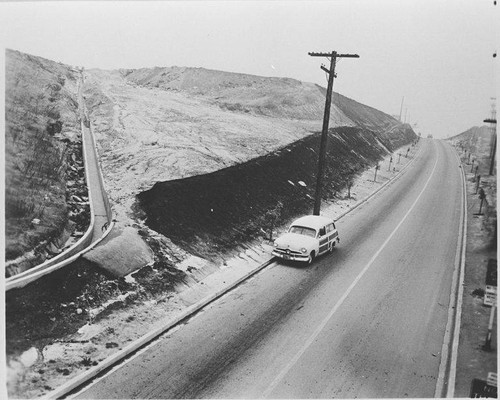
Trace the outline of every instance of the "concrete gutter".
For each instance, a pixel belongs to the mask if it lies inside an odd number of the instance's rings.
[[[204,299],[189,307],[179,315],[168,322],[164,325],[136,340],[126,347],[104,360],[101,364],[89,369],[43,397],[43,399],[56,399],[63,398],[73,391],[98,375],[147,345],[154,340],[183,321],[189,318],[206,306],[229,292],[277,260],[273,257],[226,287],[208,296]],[[339,220],[366,202],[388,185],[398,179],[401,175],[414,161],[416,156],[420,154],[421,148],[420,147],[413,159],[408,163],[394,176],[364,199],[360,201],[337,218]]]
[[[455,389],[457,361],[463,299],[465,268],[467,233],[467,189],[465,172],[459,156],[455,153],[461,169],[462,183],[462,213],[460,221],[459,235],[455,260],[455,265],[450,296],[450,303],[448,311],[448,319],[445,332],[441,354],[441,359],[434,398],[453,398]]]

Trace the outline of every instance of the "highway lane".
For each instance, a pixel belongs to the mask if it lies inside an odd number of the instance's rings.
[[[342,241],[332,255],[321,257],[310,267],[275,264],[225,296],[106,376],[78,394],[79,398],[274,398],[434,397],[447,316],[456,253],[461,207],[460,170],[452,149],[439,141],[423,141],[423,151],[403,176],[338,223]]]

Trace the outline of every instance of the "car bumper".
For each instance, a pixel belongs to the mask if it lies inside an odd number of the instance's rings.
[[[276,250],[272,250],[272,255],[273,255],[280,258],[284,260],[297,261],[308,261],[309,257],[309,255],[305,254],[304,255],[290,254],[284,253],[280,251]]]

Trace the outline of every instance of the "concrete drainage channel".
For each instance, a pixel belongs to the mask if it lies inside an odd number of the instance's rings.
[[[94,367],[77,376],[42,398],[47,399],[58,399],[67,397],[71,394],[76,393],[78,389],[82,389],[90,381],[119,363],[124,361],[129,357],[152,342],[163,334],[190,318],[196,313],[208,305],[229,292],[276,261],[276,257],[273,257],[226,287],[208,296],[204,299],[189,307],[178,316],[170,320],[163,326],[145,335],[118,352],[104,360],[101,364]],[[365,198],[357,203],[339,216],[336,220],[339,220],[366,202],[382,190],[402,176],[403,172],[413,163],[416,157],[421,151],[420,147],[413,159],[409,162],[394,176]]]

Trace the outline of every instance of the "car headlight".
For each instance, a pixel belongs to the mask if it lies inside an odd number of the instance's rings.
[[[304,253],[308,252],[307,251],[307,249],[305,248],[301,248],[301,252]]]
[[[273,243],[274,247],[278,247],[278,246],[277,242],[275,242]]]

